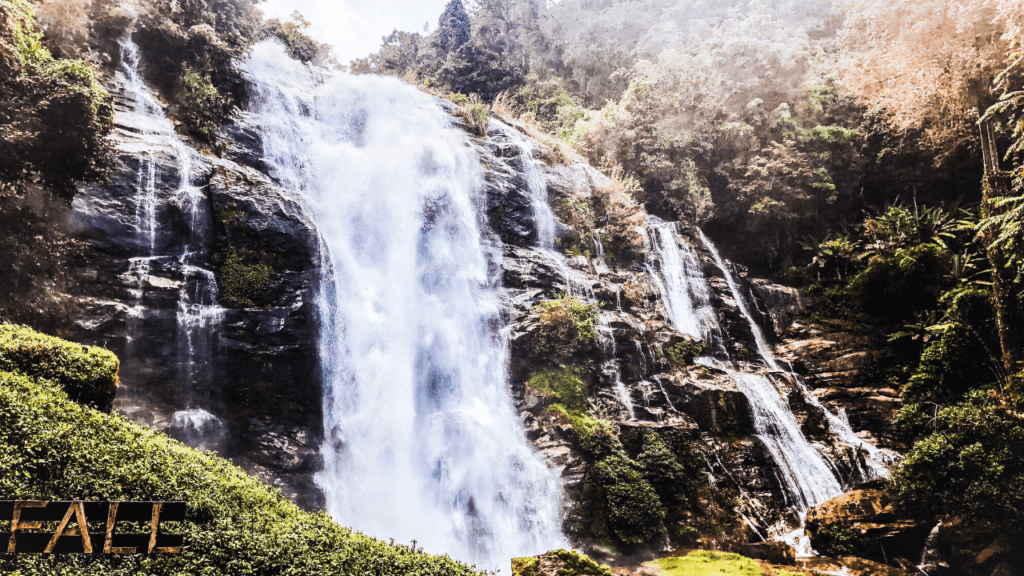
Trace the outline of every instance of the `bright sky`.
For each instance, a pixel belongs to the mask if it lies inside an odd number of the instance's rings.
[[[296,9],[312,24],[313,36],[334,46],[336,55],[341,63],[347,63],[353,59],[363,57],[375,51],[380,47],[382,37],[395,30],[424,33],[424,25],[428,24],[431,31],[437,27],[437,21],[448,0],[268,0],[260,5],[269,17],[287,18]]]

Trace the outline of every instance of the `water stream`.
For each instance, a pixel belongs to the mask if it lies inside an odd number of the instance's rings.
[[[482,170],[463,133],[452,126],[451,119],[432,98],[394,79],[318,72],[289,59],[277,43],[257,44],[245,67],[255,84],[251,105],[264,136],[264,154],[284,187],[304,197],[321,237],[321,273],[315,302],[320,318],[320,354],[325,388],[323,470],[316,478],[326,495],[328,512],[338,521],[370,535],[407,542],[415,539],[427,552],[446,553],[489,569],[506,569],[510,557],[537,554],[566,544],[560,532],[560,484],[525,438],[506,383],[506,354],[498,311],[499,276],[488,276],[501,252],[486,241]],[[543,243],[553,236],[553,230],[540,230]]]
[[[761,360],[769,372],[738,368],[717,346],[718,358],[703,358],[701,362],[726,371],[749,401],[756,433],[773,457],[793,508],[802,519],[807,509],[842,493],[843,487],[835,467],[803,434],[786,400],[785,391],[772,373],[780,374],[794,382],[810,404],[825,414],[832,432],[860,453],[854,464],[862,467],[860,474],[864,480],[884,476],[895,455],[858,439],[844,418],[834,415],[823,406],[796,375],[782,369],[775,358],[760,326],[752,315],[735,279],[711,241],[697,228],[697,234],[723,276],[739,310],[746,320],[753,336]],[[682,332],[699,337],[724,334],[713,311],[706,309],[709,291],[698,255],[677,233],[674,225],[653,218],[649,220],[651,246],[660,263],[659,269],[648,268],[663,296],[673,325]],[[809,552],[798,531],[784,536],[804,552]]]
[[[197,185],[196,152],[181,140],[139,73],[140,55],[138,47],[130,36],[120,43],[125,106],[129,109],[132,129],[146,136],[155,137],[168,145],[177,174],[177,181],[168,195],[161,193],[162,181],[156,170],[158,164],[153,150],[140,150],[135,217],[139,244],[146,251],[143,255],[131,259],[129,272],[136,287],[133,291],[136,302],[129,315],[128,352],[131,356],[143,320],[145,291],[154,263],[174,263],[180,275],[176,312],[177,366],[183,397],[178,400],[185,407],[172,415],[173,425],[189,444],[202,448],[212,447],[223,434],[223,425],[217,418],[198,405],[202,385],[212,380],[213,359],[217,345],[217,329],[224,312],[217,304],[217,287],[213,272],[201,266],[209,257],[199,250],[208,244],[212,228],[212,217],[202,189]],[[186,231],[174,245],[160,249],[157,238],[162,219],[172,208],[183,218]]]

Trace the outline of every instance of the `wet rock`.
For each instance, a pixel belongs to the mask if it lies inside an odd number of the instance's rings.
[[[806,519],[806,531],[815,549],[825,554],[848,553],[879,562],[894,563],[897,558],[917,561],[921,556],[932,525],[899,513],[889,493],[879,489],[868,489],[850,491],[809,510]]]
[[[775,541],[769,541],[742,545],[738,552],[750,558],[764,560],[776,564],[783,564],[790,565],[796,562],[796,554],[794,548],[785,542]]]

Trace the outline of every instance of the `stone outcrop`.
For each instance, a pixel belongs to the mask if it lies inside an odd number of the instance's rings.
[[[828,555],[849,554],[879,562],[896,564],[915,563],[921,558],[925,543],[932,526],[926,522],[900,514],[889,494],[883,490],[875,488],[853,490],[817,506],[808,511],[805,525],[807,533],[816,549]]]
[[[228,151],[222,159],[200,154],[175,137],[147,130],[147,118],[135,113],[130,94],[118,89],[118,125],[114,140],[117,164],[107,183],[81,189],[68,216],[71,233],[87,247],[74,272],[79,281],[67,297],[79,311],[61,333],[78,341],[106,346],[122,358],[122,389],[114,406],[132,420],[164,431],[191,444],[220,452],[308,508],[318,508],[322,499],[311,477],[319,468],[320,392],[312,288],[319,262],[316,230],[299,200],[281,189],[264,173],[256,128],[241,123],[224,129],[222,136]],[[216,286],[225,250],[250,250],[265,255],[273,269],[265,300],[257,307],[243,309],[218,307],[205,293]],[[183,189],[182,155],[186,153],[192,193]]]

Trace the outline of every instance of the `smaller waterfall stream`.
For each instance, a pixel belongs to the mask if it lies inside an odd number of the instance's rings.
[[[726,371],[749,401],[756,433],[775,461],[795,511],[802,517],[807,509],[842,493],[843,487],[832,464],[803,434],[776,378],[790,378],[810,404],[826,415],[831,431],[863,456],[853,461],[866,463],[861,473],[867,479],[884,476],[895,455],[863,441],[855,435],[847,422],[826,409],[796,375],[782,369],[776,360],[761,328],[752,315],[737,282],[712,242],[697,228],[697,234],[724,278],[740,312],[747,321],[762,361],[770,373],[742,371],[730,363],[713,358],[705,358],[700,361]],[[723,334],[714,312],[705,308],[709,293],[697,253],[677,237],[675,226],[650,217],[650,243],[661,264],[660,269],[648,268],[664,298],[672,324],[682,332],[699,337]],[[798,531],[785,536],[802,552],[808,553],[809,549]]]
[[[213,354],[216,349],[216,329],[224,313],[217,303],[217,289],[213,272],[202,267],[208,255],[200,252],[200,247],[208,244],[212,221],[204,193],[196,183],[198,177],[194,151],[181,140],[139,73],[140,55],[138,47],[130,36],[120,43],[126,105],[130,107],[132,128],[145,136],[152,136],[169,145],[178,178],[168,196],[168,185],[157,172],[157,160],[152,149],[138,151],[139,170],[136,188],[136,226],[145,254],[131,259],[129,272],[136,284],[133,294],[137,299],[129,320],[128,353],[132,353],[142,320],[146,290],[155,263],[169,270],[176,268],[180,277],[176,312],[178,364],[178,378],[184,383],[184,408],[173,415],[173,423],[192,445],[204,447],[221,435],[223,426],[218,419],[197,404],[196,394],[212,377]],[[172,209],[181,215],[187,231],[180,242],[168,247],[157,245],[161,222]]]

